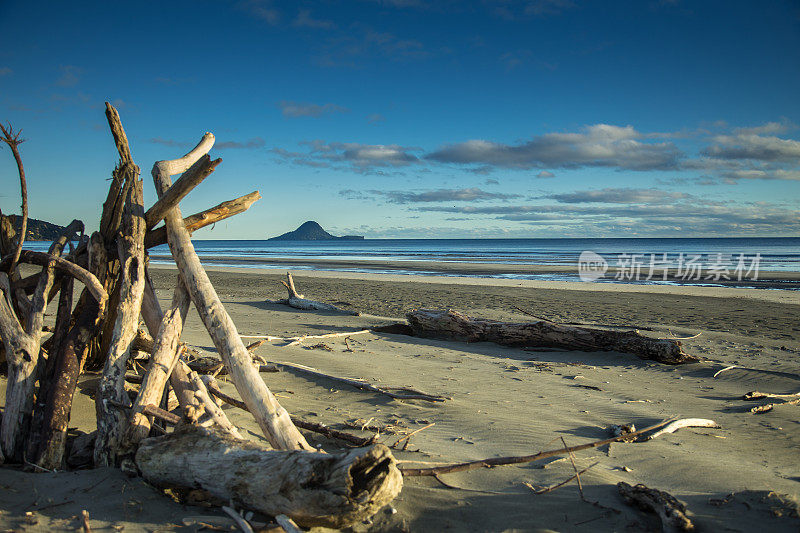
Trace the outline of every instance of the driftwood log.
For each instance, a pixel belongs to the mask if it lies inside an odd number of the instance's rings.
[[[201,488],[224,501],[232,500],[238,505],[274,516],[285,514],[302,526],[348,527],[370,517],[396,497],[402,488],[402,476],[389,449],[380,444],[332,454],[313,453],[299,450],[278,452],[258,443],[236,439],[216,430],[187,426],[168,435],[143,440],[136,454],[135,462],[143,477],[152,484],[164,487]]]
[[[617,485],[619,493],[628,505],[634,505],[646,512],[653,513],[660,518],[663,533],[684,532],[695,531],[695,526],[686,515],[686,507],[669,493],[647,487],[641,483],[634,486],[621,481]]]
[[[311,310],[335,312],[355,316],[359,316],[360,312],[342,309],[333,305],[308,299],[297,292],[291,273],[287,273],[287,281],[280,281],[288,291],[288,297],[285,299],[271,300],[266,300],[271,303],[287,305],[294,308],[304,310]]]
[[[474,342],[492,342],[507,346],[544,347],[583,351],[616,351],[667,364],[678,364],[696,362],[697,358],[683,352],[680,341],[671,339],[656,339],[643,336],[634,331],[612,331],[583,327],[561,325],[543,320],[525,323],[510,323],[470,317],[453,310],[420,310],[409,312],[406,317],[415,336]]]

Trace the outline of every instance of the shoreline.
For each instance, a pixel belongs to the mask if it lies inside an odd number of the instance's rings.
[[[209,269],[220,268],[237,268],[242,271],[258,271],[273,272],[295,267],[298,274],[320,276],[325,271],[329,277],[347,277],[363,275],[380,276],[395,276],[397,281],[407,277],[416,280],[428,279],[438,283],[471,283],[476,283],[480,280],[492,280],[515,285],[519,282],[545,283],[549,286],[568,288],[574,283],[582,287],[578,290],[585,290],[588,285],[594,290],[612,290],[598,287],[621,285],[632,287],[665,288],[673,287],[724,288],[795,291],[800,289],[800,272],[768,271],[759,272],[758,280],[727,281],[685,280],[668,277],[667,281],[618,281],[607,278],[618,271],[611,267],[603,281],[587,283],[579,280],[577,265],[518,265],[499,263],[417,261],[394,260],[390,261],[319,259],[308,260],[281,258],[268,259],[225,256],[201,257],[202,264]],[[175,268],[169,255],[152,255],[151,268]]]

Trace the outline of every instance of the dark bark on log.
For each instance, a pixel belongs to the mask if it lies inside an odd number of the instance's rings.
[[[50,469],[60,468],[63,460],[70,411],[79,376],[83,368],[88,348],[88,344],[98,332],[102,315],[102,311],[95,299],[86,293],[87,300],[76,320],[60,350],[56,353],[55,374],[57,378],[52,388],[47,391],[45,417],[41,428],[44,434],[38,453],[32,457],[34,464]]]
[[[402,487],[402,477],[388,448],[380,444],[333,454],[312,453],[300,450],[275,451],[262,444],[236,439],[217,431],[188,426],[166,436],[143,440],[136,454],[136,464],[146,481],[159,486],[193,488],[201,488],[224,501],[233,500],[238,505],[274,516],[285,514],[304,527],[323,526],[333,528],[345,528],[368,518],[398,495]]]
[[[290,307],[303,310],[314,310],[335,312],[359,317],[360,313],[356,311],[346,310],[327,303],[306,299],[303,295],[298,293],[295,287],[291,273],[287,272],[287,281],[280,281],[288,291],[288,298],[279,300],[269,301],[271,303],[277,303],[287,305]]]
[[[583,351],[614,351],[633,354],[643,359],[652,360],[667,364],[679,364],[697,362],[697,358],[683,352],[680,341],[671,339],[655,339],[643,336],[633,331],[614,331],[561,325],[546,321],[526,323],[508,323],[470,317],[452,310],[416,310],[405,315],[416,336],[472,342],[491,342],[508,346],[547,347]]]
[[[221,203],[214,207],[198,213],[189,216],[183,219],[184,226],[190,234],[199,229],[215,223],[246,211],[254,203],[262,197],[258,190],[238,198]],[[145,246],[147,249],[167,243],[167,233],[165,225],[160,227],[147,231],[145,239]]]

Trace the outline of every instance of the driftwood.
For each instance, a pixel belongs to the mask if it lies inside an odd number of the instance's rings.
[[[412,388],[404,387],[390,387],[384,386],[380,387],[369,383],[361,379],[340,377],[325,373],[304,365],[287,362],[269,362],[272,364],[285,367],[302,373],[335,381],[347,384],[356,388],[379,393],[394,399],[405,400],[422,400],[432,402],[442,402],[451,399],[447,397],[428,394]]]
[[[718,428],[720,427],[715,421],[708,419],[688,418],[673,421],[661,429],[645,437],[645,440],[651,440],[664,434],[669,434],[683,428],[694,427],[699,427]]]
[[[395,498],[402,488],[402,478],[390,450],[381,444],[332,454],[311,453],[304,451],[276,451],[258,443],[236,439],[216,430],[187,426],[166,436],[146,439],[141,444],[135,456],[136,465],[146,480],[154,485],[170,487],[201,488],[224,501],[232,500],[238,505],[274,516],[284,514],[305,527],[319,526],[345,528],[368,518]]]
[[[95,465],[102,466],[114,464],[127,422],[125,413],[111,404],[127,402],[127,397],[124,391],[124,378],[127,362],[131,352],[131,343],[137,330],[145,283],[144,266],[144,238],[145,226],[143,200],[143,185],[139,175],[139,168],[132,161],[127,143],[123,147],[117,139],[120,162],[118,169],[125,177],[128,193],[121,221],[121,234],[116,238],[120,265],[120,278],[117,284],[119,291],[119,303],[115,308],[116,316],[103,371],[98,387],[96,404],[97,420],[97,434],[94,453]],[[109,114],[109,122],[120,121],[115,111]],[[120,122],[117,130],[124,132]],[[114,109],[107,105],[109,111]]]
[[[183,219],[184,226],[190,234],[199,229],[244,212],[254,203],[262,197],[257,190],[241,197],[221,203],[214,207],[198,213],[189,216]],[[145,237],[145,248],[150,248],[167,243],[167,232],[165,226],[161,226],[148,231]]]
[[[303,295],[298,293],[295,287],[291,273],[287,273],[287,281],[280,281],[288,291],[288,298],[276,300],[267,300],[268,303],[273,303],[287,305],[294,308],[304,310],[312,310],[336,312],[348,315],[359,316],[360,312],[342,309],[330,304],[307,299]]]
[[[21,131],[14,132],[10,124],[7,129],[0,123],[1,140],[7,144],[11,150],[16,162],[20,181],[21,195],[22,200],[21,207],[22,212],[21,221],[21,225],[16,246],[11,263],[11,270],[13,270],[20,256],[22,250],[22,246],[27,234],[28,208],[27,185],[23,162],[18,147],[25,140],[20,138]]]
[[[171,306],[167,311],[162,320],[152,349],[150,358],[140,391],[132,409],[130,425],[125,439],[127,445],[135,445],[148,435],[151,426],[150,421],[143,413],[143,406],[157,403],[179,357],[179,341],[190,303],[189,295],[179,278],[175,289]]]
[[[434,338],[440,338],[470,342],[491,342],[508,346],[541,347],[550,347],[584,351],[614,351],[633,354],[643,359],[653,360],[667,364],[679,364],[699,361],[696,357],[689,355],[682,351],[680,341],[671,339],[655,339],[643,336],[633,331],[610,331],[599,329],[561,325],[542,320],[528,323],[508,323],[470,317],[452,310],[415,310],[405,315],[415,336]]]
[[[289,414],[277,401],[251,362],[251,358],[238,334],[235,325],[225,310],[195,252],[179,209],[176,205],[165,214],[165,219],[170,249],[192,300],[233,380],[234,384],[267,438],[276,449],[292,449],[313,450],[291,421]],[[165,195],[171,184],[170,176],[187,170],[201,157],[209,151],[214,141],[214,136],[208,132],[190,153],[179,159],[156,162],[152,172],[156,188],[160,197]]]
[[[635,505],[644,511],[656,514],[660,519],[663,533],[683,531],[695,531],[695,526],[686,515],[686,507],[669,493],[655,489],[649,488],[642,484],[638,484],[634,486],[624,482],[619,482],[617,486],[620,494],[628,505]]]
[[[454,463],[433,467],[421,468],[399,467],[404,476],[432,476],[498,466],[528,463],[559,455],[564,455],[574,452],[597,447],[614,442],[622,441],[632,437],[637,437],[646,433],[661,428],[674,420],[670,419],[658,423],[636,432],[620,435],[607,439],[600,440],[581,445],[540,452],[531,455],[519,456],[498,457],[460,463]]]
[[[796,393],[782,394],[765,393],[758,391],[752,391],[743,395],[742,399],[748,401],[767,399],[781,400],[778,403],[772,402],[758,405],[750,409],[750,412],[754,414],[762,414],[773,410],[775,407],[779,406],[800,405],[800,392]]]

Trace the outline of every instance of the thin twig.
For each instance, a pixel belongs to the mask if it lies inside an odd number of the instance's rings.
[[[399,439],[390,447],[395,449],[397,445],[404,441],[409,439],[414,435],[422,431],[435,425],[435,422],[429,424],[428,425],[418,429]]]
[[[579,475],[584,473],[598,464],[600,462],[595,462],[569,478],[555,485],[542,489],[537,489],[531,484],[527,482],[523,482],[523,486],[524,485],[529,488],[533,491],[535,495],[541,495],[546,494],[566,485],[572,481],[579,477]]]
[[[716,372],[713,376],[713,378],[717,378],[718,376],[719,375],[724,372],[735,368],[740,368],[736,365],[730,365]]]
[[[230,516],[234,521],[242,532],[247,533],[254,533],[253,529],[247,521],[233,509],[227,506],[222,506],[222,510]]]
[[[573,452],[568,448],[563,435],[560,439],[565,448],[568,449],[569,457],[571,463],[575,472],[575,478],[576,478],[579,491],[582,500],[586,501],[585,494],[584,496],[583,490],[582,483],[580,479],[580,473],[579,473],[575,463],[574,456]]]

